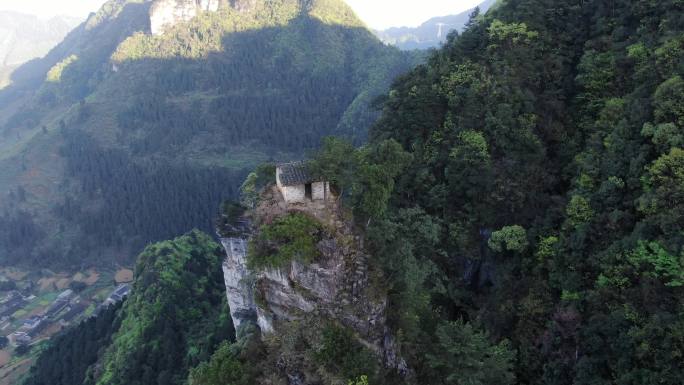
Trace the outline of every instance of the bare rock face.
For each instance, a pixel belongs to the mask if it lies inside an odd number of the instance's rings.
[[[257,318],[257,310],[254,301],[253,287],[250,273],[246,267],[246,260],[247,240],[244,238],[222,238],[221,242],[226,252],[227,257],[223,264],[224,280],[226,288],[228,302],[231,312],[233,323],[236,329],[246,323],[254,323]]]
[[[261,328],[263,333],[268,334],[273,332],[277,323],[300,319],[302,315],[316,311],[322,311],[331,316],[335,315],[344,281],[344,267],[343,256],[340,252],[332,254],[324,255],[321,262],[307,265],[294,261],[287,267],[282,269],[270,269],[262,271],[256,273],[255,293],[257,297],[258,317],[258,324],[266,326]]]
[[[214,12],[218,10],[220,0],[155,0],[150,9],[150,24],[152,34],[158,35],[163,34],[167,28],[181,22],[189,21],[203,11]]]

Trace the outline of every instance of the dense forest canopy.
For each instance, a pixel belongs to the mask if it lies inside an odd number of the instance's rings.
[[[105,309],[95,317],[91,317],[75,327],[54,338],[46,349],[42,352],[23,383],[27,385],[64,385],[83,384],[86,380],[91,381],[95,373],[92,367],[101,359],[106,347],[111,343],[112,335],[120,328],[121,322],[118,314],[122,305],[118,304]]]
[[[683,133],[684,5],[678,1],[608,1],[508,0],[486,15],[474,15],[463,35],[452,35],[445,46],[432,54],[427,63],[400,78],[385,99],[383,115],[371,131],[371,144],[351,157],[344,141],[328,140],[318,157],[322,169],[342,188],[366,230],[370,248],[390,287],[392,322],[419,383],[470,384],[509,383],[532,384],[680,384],[684,349],[682,292],[684,268],[684,161],[681,138]],[[398,173],[387,165],[405,164]],[[472,371],[473,362],[480,362],[479,370]]]

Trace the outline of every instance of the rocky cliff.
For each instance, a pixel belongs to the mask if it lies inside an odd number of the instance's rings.
[[[386,366],[406,372],[406,363],[395,352],[393,340],[386,325],[386,293],[370,284],[367,257],[364,252],[361,238],[355,235],[350,225],[342,219],[337,202],[311,202],[296,204],[286,204],[279,191],[274,186],[262,194],[259,206],[245,215],[237,226],[229,226],[219,231],[227,256],[223,266],[227,294],[233,320],[236,327],[249,323],[256,324],[263,335],[276,335],[290,323],[306,318],[331,319],[353,330],[361,342],[372,350]],[[305,214],[321,223],[328,233],[316,245],[320,257],[310,264],[294,260],[282,268],[265,268],[254,271],[247,267],[248,240],[259,231],[259,227],[294,212]],[[247,222],[251,230],[245,231]],[[289,368],[296,371],[300,368]]]
[[[150,24],[151,32],[156,35],[163,34],[167,28],[181,22],[188,21],[195,17],[201,12],[216,12],[219,8],[220,0],[155,0],[150,9]]]
[[[181,22],[187,22],[202,12],[216,12],[226,3],[231,7],[240,12],[248,12],[253,10],[257,7],[258,0],[154,0],[150,9],[150,26],[152,34],[157,35],[163,34],[167,28]]]

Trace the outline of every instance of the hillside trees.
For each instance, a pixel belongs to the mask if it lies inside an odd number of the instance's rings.
[[[136,274],[131,295],[121,310],[119,331],[114,334],[103,359],[103,373],[92,382],[100,385],[113,384],[148,384],[152,383],[175,384],[185,383],[190,369],[209,359],[220,343],[229,339],[233,333],[232,325],[226,304],[221,263],[224,251],[206,235],[198,231],[193,231],[181,237],[149,246],[140,256],[136,268]]]
[[[487,335],[474,329],[471,325],[458,321],[445,323],[438,328],[436,332],[438,343],[434,353],[429,356],[430,363],[434,370],[441,374],[443,379],[441,383],[459,385],[482,385],[495,383],[500,384],[513,384],[515,380],[512,371],[513,353],[508,346],[508,341],[502,341],[497,345],[491,346]]]
[[[244,174],[240,171],[232,171],[221,167],[203,168],[182,162],[167,164],[156,162],[136,162],[124,151],[104,148],[85,132],[68,130],[63,133],[64,141],[62,152],[67,161],[67,174],[78,182],[77,187],[65,184],[69,191],[64,202],[54,209],[55,214],[67,224],[83,231],[78,243],[72,246],[72,260],[52,261],[66,265],[77,262],[80,256],[108,248],[125,249],[132,252],[155,240],[167,238],[195,227],[209,232],[213,231],[213,220],[221,201],[237,194],[237,187]],[[77,202],[83,198],[98,205],[93,208],[85,208]]]
[[[439,344],[440,323],[462,319],[467,327],[482,327],[492,343],[507,338],[517,355],[511,368],[519,383],[571,384],[618,380],[622,383],[648,383],[660,375],[665,383],[676,383],[672,374],[678,373],[662,343],[679,355],[678,326],[665,321],[681,314],[680,281],[682,248],[681,141],[682,12],[681,5],[671,2],[571,2],[522,0],[506,2],[479,20],[474,20],[461,36],[452,35],[444,48],[432,54],[427,63],[397,80],[385,102],[383,115],[371,132],[372,144],[393,139],[414,159],[397,177],[386,214],[370,225],[368,236],[375,260],[386,273],[392,307],[403,309],[389,317],[423,383],[438,381],[424,344]],[[645,342],[662,361],[637,362]],[[426,239],[416,227],[434,229]],[[623,360],[610,360],[617,353]]]
[[[92,366],[101,358],[105,347],[110,343],[112,335],[117,332],[120,326],[120,320],[117,316],[121,307],[120,304],[105,309],[96,316],[88,319],[61,335],[54,337],[45,351],[41,353],[23,385],[68,385],[90,383],[94,374]]]

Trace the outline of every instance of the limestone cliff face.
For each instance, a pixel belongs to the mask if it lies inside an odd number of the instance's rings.
[[[327,228],[330,235],[321,240],[317,246],[320,256],[313,264],[305,264],[294,261],[284,268],[250,271],[246,266],[246,245],[250,236],[249,232],[243,232],[241,237],[230,236],[221,238],[227,254],[224,270],[227,294],[232,316],[236,326],[255,321],[263,335],[278,333],[279,327],[312,314],[336,320],[355,331],[364,344],[374,350],[387,366],[406,371],[404,360],[396,356],[393,340],[386,325],[386,294],[371,287],[368,278],[367,258],[363,251],[362,242],[340,216],[335,202],[311,202],[287,205],[276,187],[262,194],[260,205],[248,215],[254,229],[290,212],[302,212],[315,218]]]
[[[252,281],[250,278],[250,274],[246,267],[246,258],[247,240],[244,238],[232,237],[234,238],[222,238],[221,242],[226,252],[227,257],[223,264],[224,280],[227,292],[227,296],[233,322],[236,329],[246,323],[251,323],[256,322],[257,317],[256,306],[254,302],[254,297]]]
[[[167,28],[181,22],[188,21],[195,17],[202,11],[213,12],[218,11],[220,0],[155,0],[151,6],[150,11],[150,20],[151,32],[156,35],[163,34]]]
[[[180,22],[185,22],[190,20],[202,12],[216,12],[221,7],[222,3],[226,2],[233,8],[239,12],[248,12],[254,10],[260,0],[154,0],[150,9],[150,25],[152,34],[159,35],[164,33],[166,29]]]

